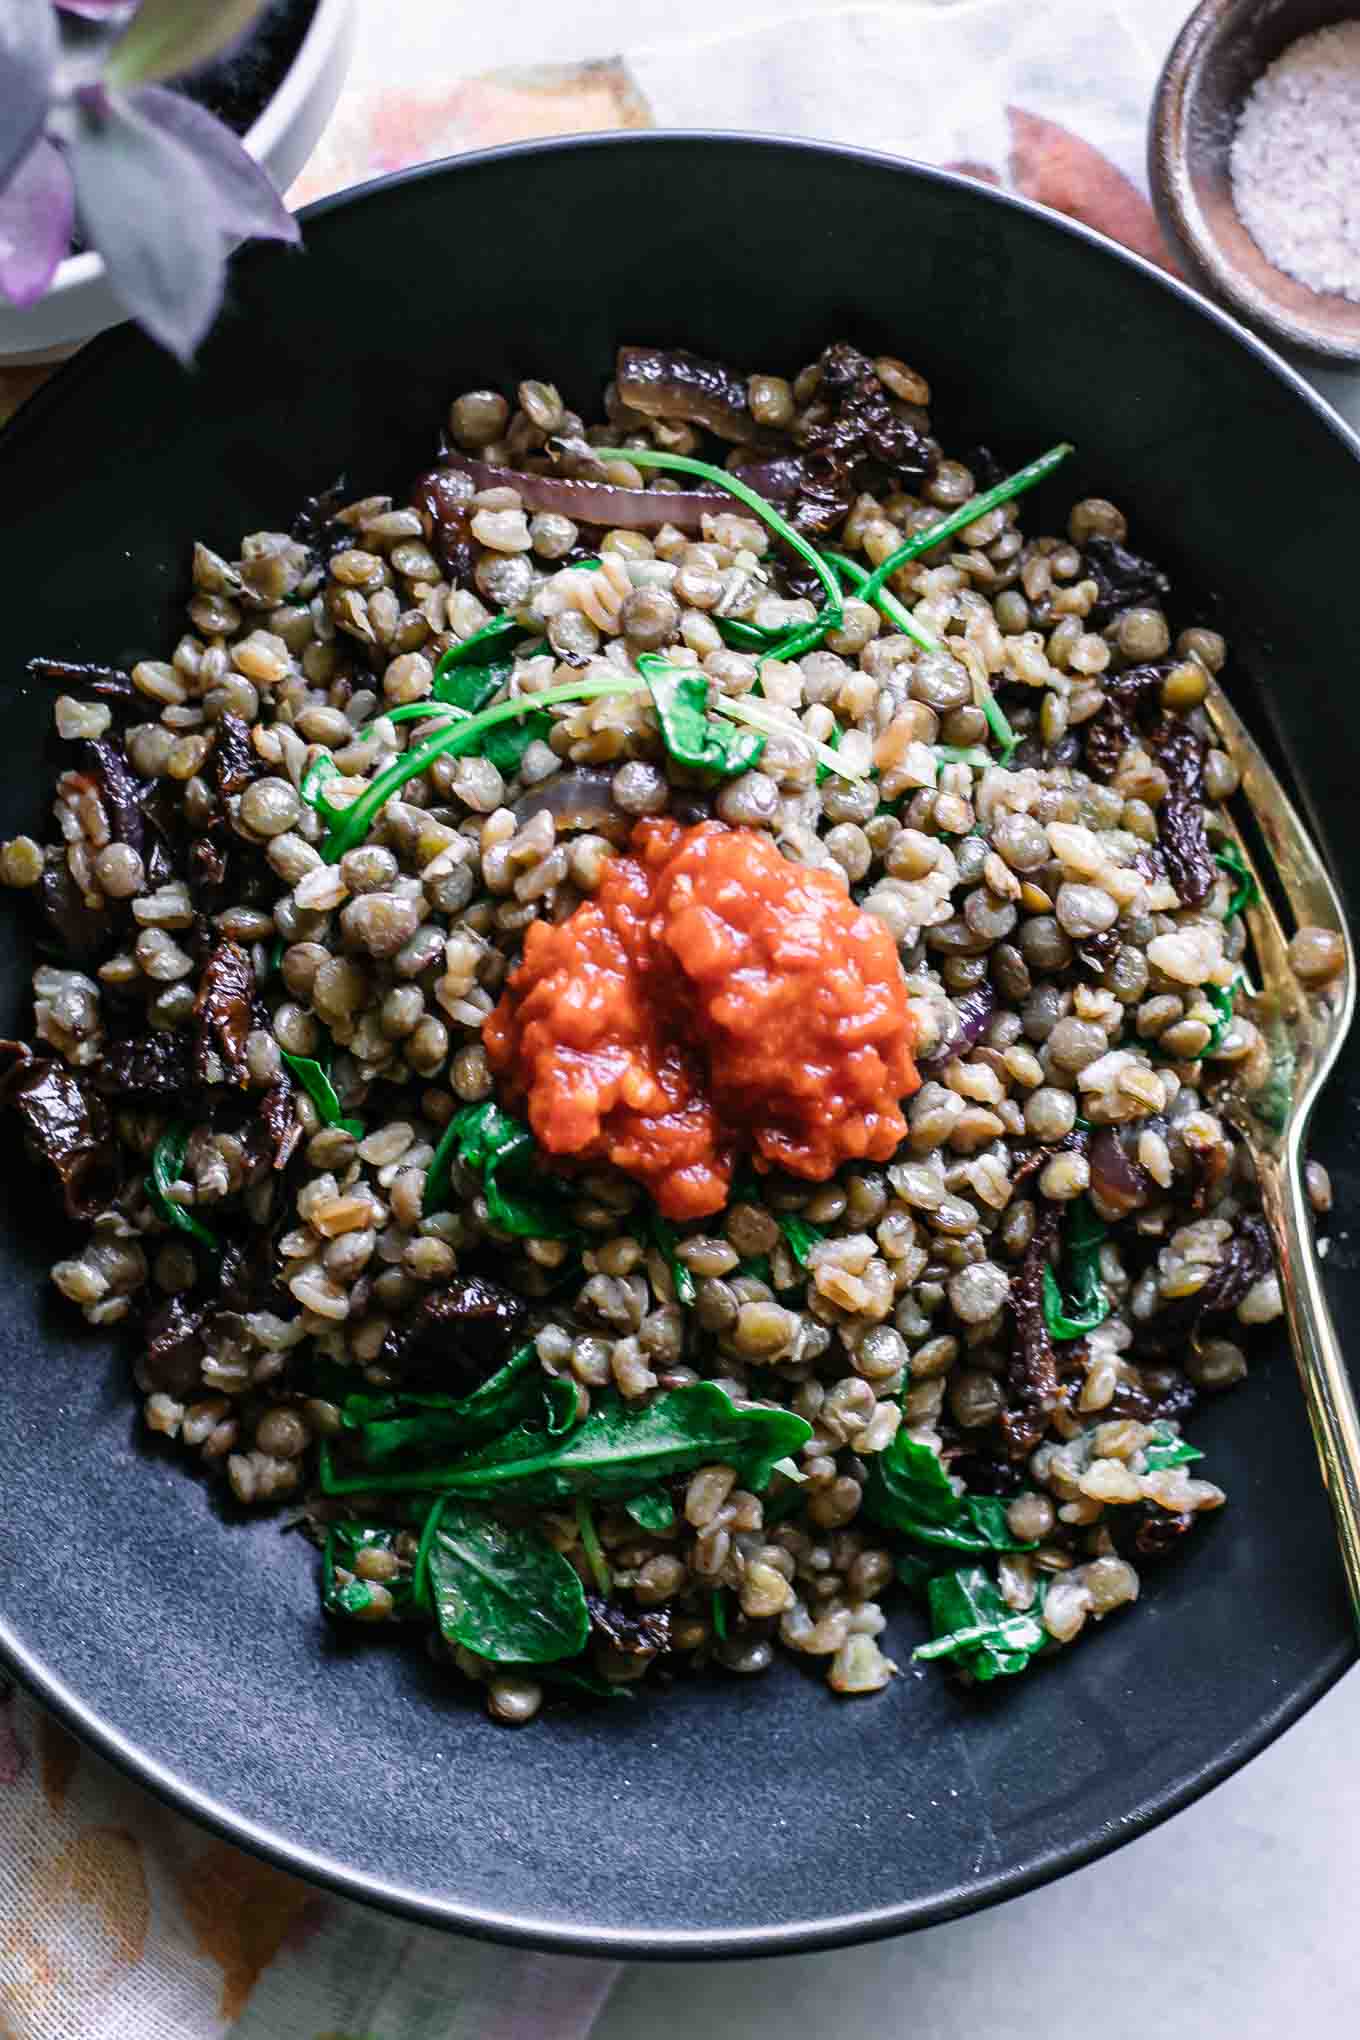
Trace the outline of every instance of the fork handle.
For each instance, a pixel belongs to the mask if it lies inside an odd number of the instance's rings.
[[[1322,1286],[1302,1172],[1299,1139],[1293,1139],[1281,1154],[1258,1153],[1256,1157],[1262,1204],[1279,1259],[1283,1301],[1307,1410],[1337,1531],[1355,1622],[1360,1629],[1360,1419],[1349,1375]]]

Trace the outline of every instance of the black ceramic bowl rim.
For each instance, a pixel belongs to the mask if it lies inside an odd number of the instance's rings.
[[[1355,1643],[1342,1633],[1332,1651],[1273,1708],[1176,1788],[1151,1796],[1085,1844],[1040,1851],[1020,1869],[995,1873],[933,1897],[770,1927],[708,1930],[583,1929],[429,1897],[299,1846],[235,1812],[223,1799],[196,1789],[111,1725],[18,1637],[0,1611],[0,1658],[29,1691],[90,1747],[179,1812],[280,1868],[350,1898],[423,1923],[480,1938],[562,1954],[656,1960],[742,1958],[809,1952],[865,1942],[941,1923],[1023,1894],[1111,1852],[1184,1809],[1254,1758],[1322,1698],[1354,1661]],[[539,159],[600,150],[628,153],[666,144],[729,143],[860,162],[966,193],[971,203],[1021,212],[1135,270],[1181,300],[1247,350],[1326,426],[1360,465],[1360,439],[1315,390],[1270,347],[1204,296],[1105,236],[1028,201],[916,160],[837,143],[743,131],[663,130],[596,134],[514,144],[446,159],[377,178],[320,201],[300,213],[302,224],[392,188],[508,158]],[[24,411],[42,413],[122,343],[117,329],[96,340],[30,399]]]

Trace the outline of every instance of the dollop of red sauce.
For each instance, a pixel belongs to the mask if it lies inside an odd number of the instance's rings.
[[[826,1180],[847,1159],[887,1160],[906,1134],[900,1102],[919,1088],[907,992],[892,939],[881,922],[857,909],[833,876],[787,862],[764,833],[712,821],[688,828],[663,818],[637,824],[629,853],[608,863],[597,892],[560,925],[530,924],[521,961],[483,1030],[488,1061],[514,1103],[522,1103],[539,1144],[556,1156],[608,1161],[645,1184],[663,1215],[681,1221],[723,1209],[738,1156],[812,1180]]]

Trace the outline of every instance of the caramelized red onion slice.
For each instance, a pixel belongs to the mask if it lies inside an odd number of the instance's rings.
[[[612,789],[612,773],[601,769],[581,767],[560,772],[527,790],[513,805],[512,814],[520,827],[540,813],[549,813],[558,829],[617,832],[621,824],[625,834],[631,823],[615,805]]]
[[[496,466],[451,451],[444,459],[444,469],[468,475],[478,490],[502,487],[514,488],[529,511],[559,513],[579,522],[620,529],[649,530],[668,523],[683,531],[698,531],[701,517],[721,508],[732,499],[715,490],[672,491],[623,488],[607,483],[534,473]]]
[[[616,388],[621,401],[642,415],[695,423],[730,441],[741,443],[755,439],[759,428],[749,409],[746,381],[721,364],[678,350],[625,345],[619,348],[616,360]]]
[[[1129,1156],[1116,1130],[1108,1126],[1097,1129],[1092,1136],[1089,1151],[1091,1189],[1098,1195],[1103,1205],[1116,1219],[1147,1205],[1153,1188],[1153,1180],[1146,1170]]]
[[[992,1015],[995,1005],[995,991],[989,982],[985,982],[955,1001],[956,1024],[953,1032],[939,1047],[917,1062],[918,1069],[924,1076],[935,1076],[945,1068],[950,1061],[965,1054],[982,1036]]]

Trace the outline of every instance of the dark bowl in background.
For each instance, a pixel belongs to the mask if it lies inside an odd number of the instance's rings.
[[[1345,1592],[1292,1365],[1283,1343],[1192,1425],[1231,1504],[1145,1585],[1142,1602],[1022,1679],[971,1695],[908,1660],[924,1624],[905,1599],[893,1604],[887,1645],[906,1669],[883,1696],[844,1703],[789,1664],[756,1681],[690,1682],[627,1706],[559,1713],[518,1734],[492,1724],[415,1651],[337,1637],[319,1617],[311,1552],[272,1521],[236,1520],[139,1427],[124,1346],[82,1331],[45,1279],[61,1236],[14,1149],[4,1170],[0,1296],[8,1337],[0,1384],[0,1652],[70,1726],[184,1810],[296,1872],[438,1924],[555,1949],[677,1957],[808,1949],[929,1924],[1021,1891],[1133,1837],[1231,1772],[1316,1700],[1354,1655]],[[0,442],[10,507],[7,750],[0,832],[40,825],[55,759],[49,693],[22,678],[30,654],[124,662],[174,643],[194,536],[230,554],[242,532],[287,525],[299,501],[345,472],[354,491],[399,490],[429,459],[452,394],[546,375],[593,416],[619,339],[682,344],[750,366],[792,371],[838,335],[904,356],[933,382],[936,429],[952,451],[986,442],[1009,469],[1062,437],[1078,444],[1061,484],[1025,509],[1028,529],[1058,529],[1071,499],[1099,491],[1127,509],[1133,538],[1177,577],[1173,620],[1217,622],[1231,638],[1230,686],[1300,792],[1342,877],[1356,870],[1360,823],[1351,762],[1360,751],[1360,614],[1353,597],[1358,442],[1308,388],[1261,345],[1173,280],[1081,228],[952,175],[838,147],[731,136],[644,134],[515,147],[392,178],[311,210],[304,256],[259,248],[237,265],[230,309],[189,377],[127,329],[95,344],[27,406]],[[1359,1192],[1360,1050],[1349,1049],[1315,1143],[1335,1182],[1340,1230],[1325,1276],[1343,1327],[1360,1316],[1360,1268],[1346,1232]],[[16,932],[0,958],[0,1016],[24,1017],[28,959]]]
[[[1274,341],[1339,364],[1360,360],[1360,305],[1337,293],[1318,292],[1269,262],[1234,209],[1228,157],[1243,104],[1260,75],[1298,38],[1357,16],[1357,0],[1203,0],[1185,24],[1168,57],[1155,94],[1149,130],[1148,178],[1160,223],[1192,281]]]

